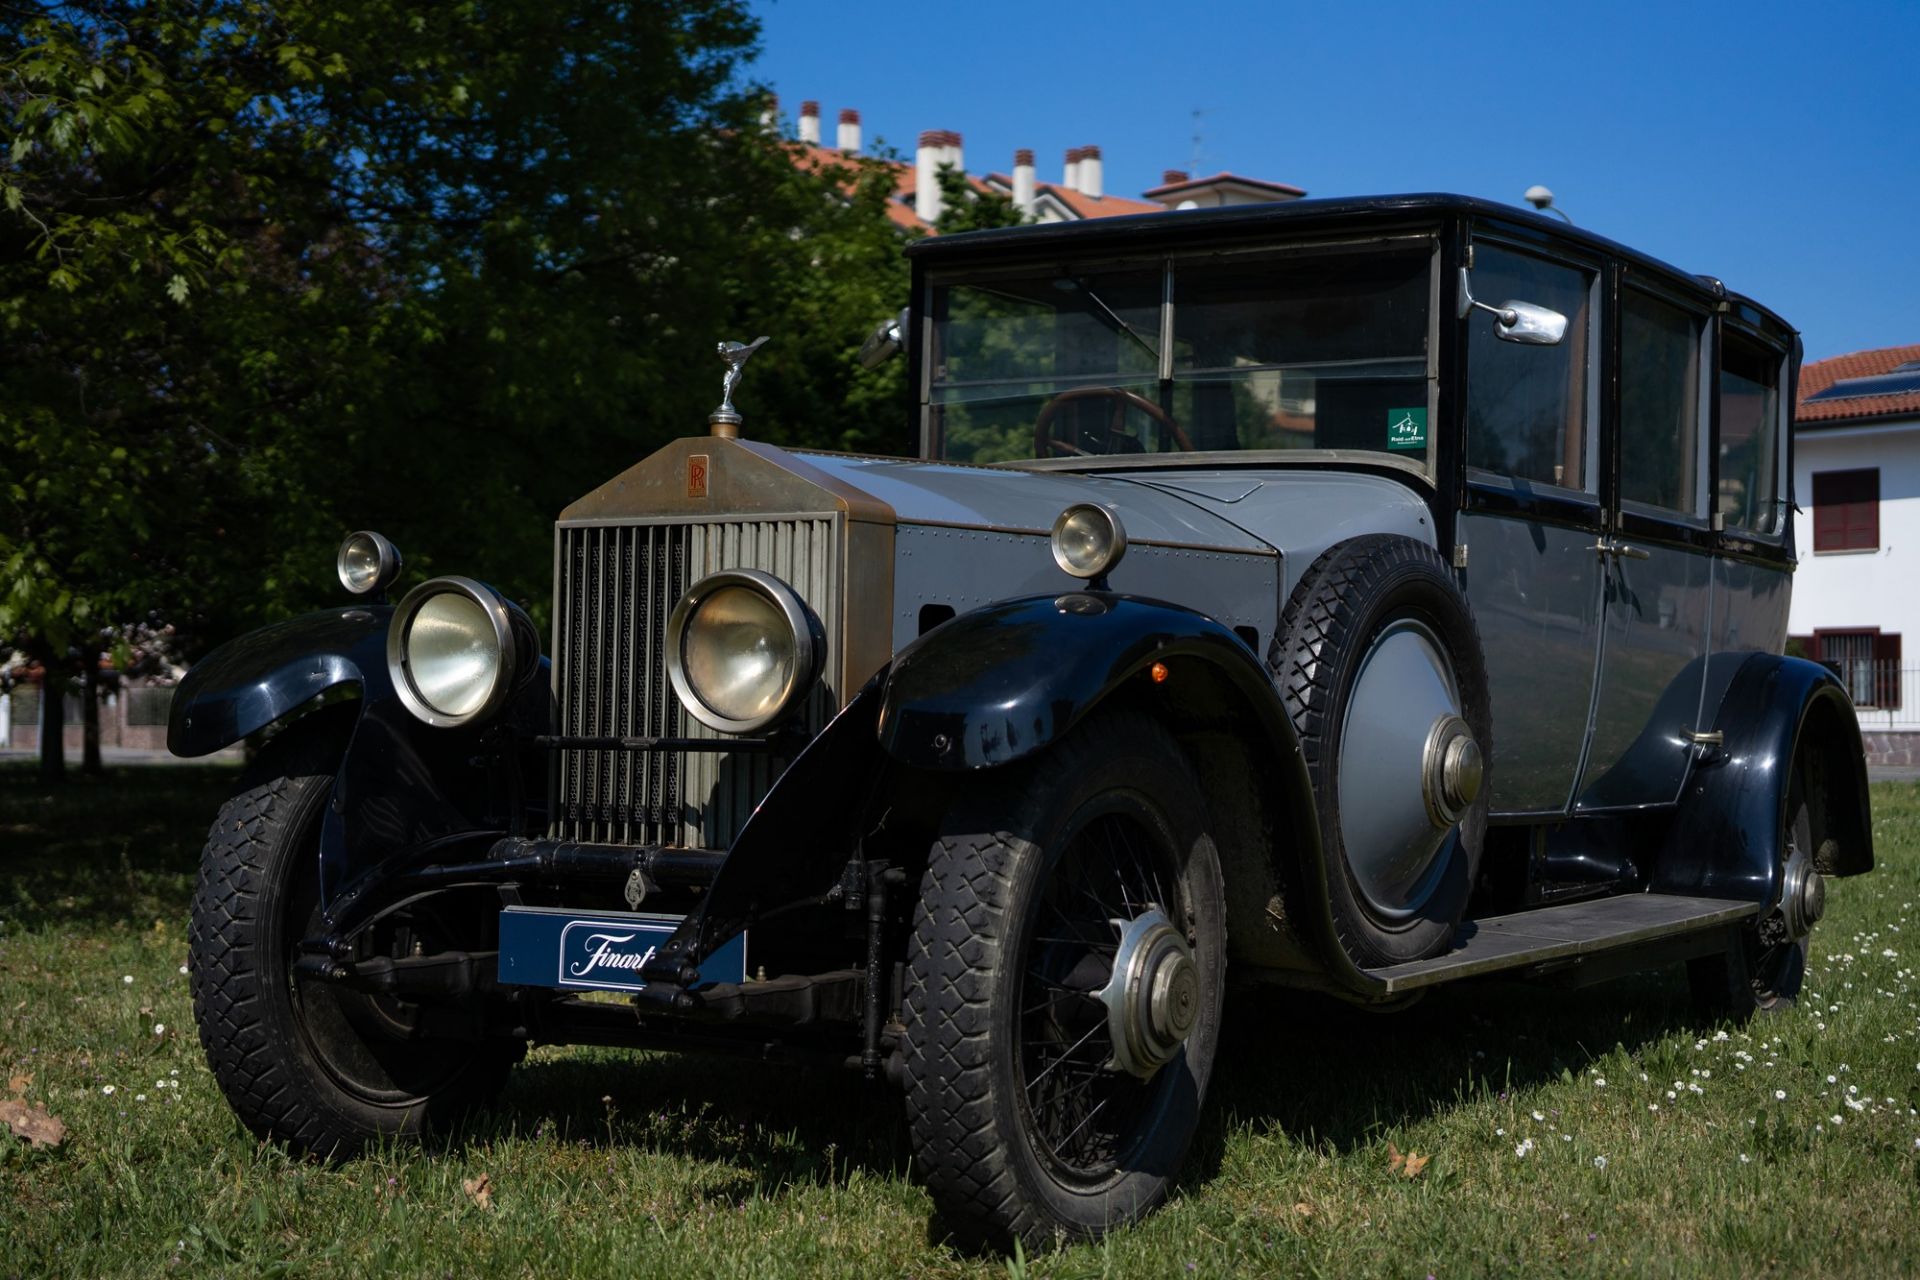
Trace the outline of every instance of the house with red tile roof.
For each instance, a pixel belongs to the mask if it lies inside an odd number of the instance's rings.
[[[1181,171],[1166,170],[1161,185],[1137,200],[1105,193],[1103,151],[1097,144],[1067,148],[1059,181],[1040,180],[1030,148],[1015,151],[1011,171],[967,176],[968,187],[978,194],[1006,197],[1032,222],[1056,222],[1294,199],[1305,196],[1303,188],[1223,173],[1194,181]],[[941,212],[938,173],[944,164],[966,173],[961,133],[938,128],[920,133],[913,161],[871,160],[891,171],[894,188],[888,207],[888,219],[903,229],[932,234]],[[839,112],[834,147],[823,146],[819,101],[803,101],[797,121],[797,163],[816,169],[843,164],[862,153],[860,112],[849,107]],[[761,119],[765,128],[777,128],[777,103],[771,103]]]
[[[1795,447],[1796,541],[1800,558],[1793,589],[1789,629],[1807,654],[1833,667],[1852,691],[1872,759],[1885,763],[1920,764],[1920,652],[1904,654],[1905,637],[1920,634],[1920,449],[1920,343],[1847,354],[1809,363],[1802,369],[1793,430]]]

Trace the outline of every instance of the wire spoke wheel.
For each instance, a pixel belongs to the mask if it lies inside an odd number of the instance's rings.
[[[1792,1011],[1804,982],[1811,930],[1825,911],[1825,884],[1812,862],[1811,817],[1805,793],[1803,766],[1797,763],[1790,781],[1779,843],[1779,889],[1773,907],[1756,921],[1742,928],[1725,954],[1698,958],[1688,963],[1689,982],[1697,1009],[1708,1017],[1729,1016],[1737,1020]]]
[[[203,856],[191,919],[190,956],[196,1022],[212,1073],[239,1118],[257,1135],[285,1143],[298,1153],[344,1159],[381,1140],[419,1135],[443,1127],[499,1091],[525,1047],[520,1041],[435,1036],[421,1005],[295,976],[302,940],[324,931],[319,906],[318,846],[321,818],[333,785],[327,711],[276,738],[215,820]],[[435,910],[418,904],[376,927],[373,944],[381,955],[432,954],[454,938]]]
[[[906,1005],[905,1078],[916,1161],[953,1239],[967,1246],[1048,1245],[1060,1239],[1089,1239],[1143,1216],[1165,1198],[1193,1135],[1217,1046],[1224,963],[1224,895],[1201,790],[1178,744],[1158,724],[1134,712],[1105,712],[1094,716],[1039,762],[989,779],[933,845],[915,917]]]
[[[1070,840],[1039,900],[1038,926],[1029,940],[1017,1033],[1024,1102],[1038,1144],[1063,1177],[1090,1183],[1107,1177],[1138,1140],[1143,1119],[1152,1112],[1156,1093],[1167,1085],[1157,1073],[1144,1079],[1118,1067],[1110,1010],[1100,995],[1112,982],[1126,926],[1156,908],[1171,919],[1185,919],[1185,902],[1168,896],[1167,884],[1178,886],[1169,851],[1155,847],[1155,835],[1125,811],[1096,816]]]

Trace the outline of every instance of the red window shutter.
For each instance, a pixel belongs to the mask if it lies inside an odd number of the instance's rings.
[[[1846,517],[1842,494],[1844,472],[1817,473],[1812,477],[1814,512],[1814,550],[1818,552],[1838,550],[1844,548]]]
[[[1878,707],[1889,710],[1899,710],[1901,703],[1901,636],[1897,633],[1889,634],[1884,633],[1874,636],[1873,647],[1875,702]]]
[[[1814,551],[1871,550],[1879,547],[1879,473],[1877,467],[1854,470],[1816,473],[1813,477],[1814,521]]]
[[[1877,468],[1856,472],[1855,490],[1848,505],[1846,544],[1849,549],[1877,549],[1879,545],[1879,472]]]

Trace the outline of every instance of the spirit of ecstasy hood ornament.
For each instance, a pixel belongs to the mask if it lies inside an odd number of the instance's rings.
[[[740,379],[746,362],[769,338],[763,335],[749,344],[732,341],[724,341],[718,344],[717,351],[728,367],[723,380],[723,402],[709,417],[711,432],[717,436],[736,438],[743,420],[732,404],[732,394]]]

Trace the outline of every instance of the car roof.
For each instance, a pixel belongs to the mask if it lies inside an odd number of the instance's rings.
[[[1765,305],[1727,289],[1717,278],[1687,272],[1657,258],[1577,226],[1532,211],[1481,198],[1447,193],[1412,194],[1305,199],[1211,209],[1156,212],[1077,222],[1045,223],[958,233],[916,240],[905,252],[920,265],[944,267],[973,262],[1066,252],[1117,252],[1188,247],[1214,239],[1241,239],[1333,224],[1362,228],[1429,217],[1467,216],[1516,224],[1549,238],[1647,268],[1762,314],[1789,335],[1796,330]]]

